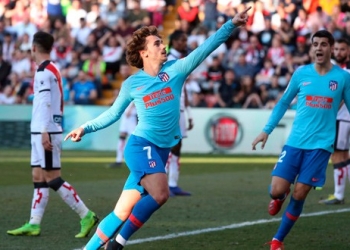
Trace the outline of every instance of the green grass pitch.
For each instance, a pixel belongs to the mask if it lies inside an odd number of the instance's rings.
[[[130,243],[125,249],[136,250],[169,250],[173,249],[192,250],[212,249],[216,250],[247,249],[269,249],[264,243],[270,241],[278,227],[281,213],[274,217],[268,216],[267,209],[269,198],[267,191],[270,180],[270,172],[277,157],[256,157],[217,155],[183,155],[181,167],[180,186],[192,192],[194,196],[172,198],[131,238]],[[49,203],[42,222],[42,232],[40,237],[16,237],[7,235],[5,231],[22,226],[29,218],[30,208],[33,189],[29,164],[29,151],[0,150],[0,250],[37,250],[41,249],[66,250],[80,249],[89,239],[75,239],[74,235],[79,231],[79,218],[51,189]],[[333,175],[331,165],[327,173],[328,179],[323,191],[311,191],[302,213],[315,216],[300,218],[285,241],[285,247],[289,250],[319,250],[330,249],[343,250],[350,249],[349,233],[350,223],[350,203],[337,206],[318,205],[318,200],[333,192]],[[65,151],[62,158],[63,166],[63,178],[72,184],[86,204],[102,218],[112,211],[121,191],[128,172],[127,168],[111,169],[105,167],[114,160],[114,152],[79,152]],[[347,188],[346,197],[350,195],[349,188]]]

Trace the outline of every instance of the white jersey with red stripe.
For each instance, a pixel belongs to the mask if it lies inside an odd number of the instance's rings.
[[[62,81],[60,73],[56,65],[50,61],[46,60],[39,65],[35,74],[33,87],[34,91],[34,95],[32,115],[31,126],[31,133],[40,133],[44,132],[55,133],[62,133],[62,126],[63,104]]]
[[[340,108],[337,114],[337,120],[350,121],[350,114],[348,109],[347,109],[345,104],[343,103]],[[350,73],[350,66],[348,62],[347,64],[339,65],[338,65],[346,71]]]

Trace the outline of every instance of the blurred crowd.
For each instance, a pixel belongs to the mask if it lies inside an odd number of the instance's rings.
[[[195,107],[267,108],[273,108],[286,87],[292,74],[298,66],[311,62],[310,51],[310,38],[316,30],[327,29],[334,35],[335,39],[350,38],[350,2],[334,0],[271,0],[253,1],[229,0],[183,0],[179,6],[174,0],[56,0],[0,0],[0,104],[26,104],[32,102],[32,82],[36,66],[33,62],[30,51],[32,36],[38,30],[48,31],[55,37],[55,44],[51,54],[52,60],[60,67],[63,83],[64,99],[67,104],[94,104],[99,98],[103,98],[103,91],[108,88],[117,92],[115,83],[127,77],[134,71],[126,63],[124,54],[127,41],[134,31],[144,25],[154,25],[163,31],[164,17],[169,11],[177,11],[176,29],[184,31],[188,35],[187,43],[189,53],[235,14],[248,6],[253,6],[249,13],[249,21],[247,26],[236,30],[229,39],[209,56],[188,78],[186,84],[190,104]]]

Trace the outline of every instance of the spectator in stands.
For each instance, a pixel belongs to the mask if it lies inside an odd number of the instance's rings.
[[[247,75],[243,75],[240,80],[241,88],[243,91],[243,103],[242,108],[258,108],[262,107],[262,104],[256,88],[254,84],[254,80],[251,76]]]
[[[77,77],[79,72],[82,67],[82,63],[80,59],[80,53],[77,51],[73,50],[71,53],[71,59],[69,63],[67,64],[66,69],[66,77],[69,82],[70,82]]]
[[[117,6],[117,2],[113,0],[110,0],[107,8],[100,13],[101,17],[106,25],[110,27],[113,27],[123,15],[123,13],[118,10]]]
[[[180,20],[185,20],[188,22],[189,26],[189,30],[192,31],[199,23],[199,16],[198,18],[199,11],[198,6],[189,0],[182,0],[181,5],[177,8],[178,18]]]
[[[283,2],[279,2],[277,6],[277,10],[276,13],[272,14],[271,17],[271,24],[272,28],[277,32],[281,27],[283,19],[284,20],[288,22],[292,20],[288,20],[288,16],[286,12],[285,13],[284,4]]]
[[[4,35],[4,40],[2,44],[2,55],[4,60],[10,62],[12,62],[14,51],[15,53],[15,49],[16,43],[11,33],[7,32]]]
[[[281,40],[279,36],[276,36],[273,38],[272,45],[268,50],[267,54],[267,58],[271,60],[274,67],[278,66],[280,64],[284,61],[285,50],[282,44]]]
[[[59,38],[63,37],[67,43],[71,43],[72,39],[71,38],[71,32],[69,28],[62,20],[63,19],[57,19],[55,20],[54,21],[54,28],[52,34],[54,37],[54,38],[56,42]]]
[[[72,48],[69,43],[65,37],[60,37],[54,45],[50,56],[51,56],[51,60],[56,63],[57,66],[61,69],[66,68],[67,66],[70,62],[72,58]]]
[[[305,37],[303,36],[298,36],[296,40],[296,48],[294,52],[292,53],[293,57],[293,63],[297,64],[298,66],[310,63],[309,51],[310,49],[307,43],[307,41]]]
[[[257,74],[263,66],[264,59],[266,54],[264,49],[260,43],[258,38],[257,35],[254,34],[250,36],[249,41],[249,45],[247,46],[246,53],[246,59],[247,63],[251,64],[254,68],[254,74]]]
[[[85,10],[81,8],[81,4],[79,0],[73,0],[72,3],[71,7],[68,10],[66,17],[66,21],[69,26],[73,29],[81,27],[80,26],[80,19],[82,18],[86,18],[87,13],[86,10]]]
[[[84,46],[80,52],[81,52],[81,58],[80,56],[81,61],[84,61],[90,58],[91,52],[96,49],[98,49],[96,36],[92,33],[90,33],[90,35],[88,37],[86,46]]]
[[[47,12],[51,25],[51,27],[54,27],[55,20],[59,20],[57,19],[63,20],[63,15],[61,5],[61,1],[53,0],[47,0],[47,4],[46,6]]]
[[[238,61],[233,67],[233,69],[238,80],[241,81],[241,78],[244,76],[248,76],[252,78],[255,76],[254,72],[254,68],[251,64],[247,63],[246,58],[246,53],[244,52],[239,55]]]
[[[129,21],[131,25],[134,29],[137,29],[141,27],[142,21],[145,17],[149,16],[149,14],[145,9],[141,9],[140,0],[134,0],[132,1],[133,5],[133,9],[131,9],[127,12],[126,17],[127,21]]]
[[[277,31],[277,33],[280,37],[282,44],[287,47],[289,52],[292,52],[295,48],[295,32],[293,28],[289,22],[288,23],[287,19],[282,19],[281,22],[281,26]]]
[[[327,24],[326,28],[333,36],[335,40],[339,40],[341,37],[342,39],[343,33],[342,29],[339,28],[334,20],[330,20]]]
[[[287,16],[286,18],[289,20],[291,25],[293,25],[293,23],[298,14],[298,7],[295,0],[284,0],[283,2],[284,6],[284,10]]]
[[[271,78],[274,74],[275,70],[273,66],[272,62],[270,59],[266,58],[264,62],[264,66],[263,67],[258,73],[255,77],[256,86],[258,87],[262,85],[270,85],[271,83]]]
[[[109,82],[105,80],[107,79],[105,78],[106,68],[106,62],[102,61],[102,57],[99,49],[93,49],[91,52],[89,59],[85,60],[83,63],[82,70],[91,78],[95,85],[97,89],[98,97],[102,97],[102,89],[109,88],[110,88]]]
[[[163,0],[147,0],[147,5],[146,10],[150,13],[151,23],[153,25],[161,29],[162,29],[163,23],[163,17],[166,10],[166,2]]]
[[[296,32],[296,34],[300,36],[304,36],[310,33],[310,30],[308,26],[307,19],[307,13],[305,9],[301,8],[298,11],[298,15],[295,20],[293,24],[293,27]]]
[[[30,51],[31,49],[32,43],[28,34],[24,33],[22,37],[17,39],[17,43],[16,48],[17,46],[20,50],[25,51]]]
[[[204,15],[203,26],[209,31],[215,31],[216,29],[216,25],[217,19],[219,15],[217,8],[217,0],[204,0]]]
[[[130,22],[125,18],[120,18],[118,22],[116,27],[114,28],[114,32],[118,35],[120,35],[126,41],[130,38],[135,30],[132,26],[131,28]]]
[[[262,31],[258,33],[258,38],[261,45],[263,46],[264,50],[267,50],[272,44],[272,40],[276,32],[272,29],[271,22],[271,17],[269,16],[265,16],[264,20],[265,24],[265,29]]]
[[[78,75],[78,78],[74,82],[72,86],[71,94],[71,98],[75,104],[86,105],[94,104],[93,103],[97,98],[97,93],[96,88],[93,82],[88,79],[88,77],[85,72],[81,71],[80,71]]]
[[[317,27],[317,30],[325,29],[327,25],[327,24],[330,20],[330,18],[323,10],[321,6],[316,7],[316,11],[312,13],[308,16],[308,26],[311,27]]]
[[[8,78],[11,72],[11,64],[3,59],[1,52],[0,53],[0,93],[4,88],[4,87],[9,83]]]
[[[33,3],[31,3],[30,12],[30,17],[31,23],[32,23],[39,29],[41,29],[48,18],[48,14],[46,10],[42,0],[35,0],[35,2]]]
[[[241,89],[240,83],[235,79],[235,74],[233,70],[232,69],[228,69],[225,73],[224,75],[224,79],[222,81],[218,90],[217,97],[217,102],[215,106],[213,107],[220,107],[224,108],[227,107],[231,107],[232,105],[234,95],[238,93]]]
[[[31,70],[31,62],[29,58],[27,57],[26,52],[27,51],[15,50],[14,53],[12,60],[11,59],[12,65],[12,72],[17,73],[20,77],[22,79],[26,78],[28,76],[32,73]]]
[[[244,50],[241,45],[241,41],[239,39],[235,39],[232,44],[230,49],[229,49],[225,55],[223,62],[223,65],[225,65],[225,67],[233,69],[232,68],[238,63],[239,57],[240,55],[244,53]]]
[[[99,47],[102,52],[102,58],[105,63],[106,61],[106,73],[108,78],[111,79],[115,79],[116,74],[119,70],[121,60],[124,52],[125,42],[121,36],[117,35],[113,35],[113,33],[111,32],[107,32],[98,42]]]
[[[343,33],[343,38],[350,40],[350,17],[347,17],[346,24],[345,22],[345,27]]]
[[[16,102],[16,98],[14,94],[13,93],[13,89],[11,85],[6,85],[2,93],[0,91],[0,105],[7,105],[14,104]]]
[[[87,24],[86,19],[82,17],[81,19],[80,17],[80,27],[72,29],[71,35],[74,41],[74,50],[76,50],[80,51],[86,46],[88,42],[88,38],[92,30]]]
[[[96,23],[97,17],[99,17],[101,13],[100,14],[100,9],[98,3],[95,3],[91,5],[91,9],[90,10],[87,14],[86,17],[87,25],[92,29],[96,28]]]
[[[97,17],[96,22],[96,28],[92,30],[92,34],[95,36],[96,40],[97,41],[102,38],[104,34],[112,30],[111,28],[107,26],[101,17]]]
[[[31,42],[34,35],[37,31],[37,28],[34,23],[33,24],[30,20],[29,12],[28,14],[25,14],[20,22],[19,22],[13,27],[13,31],[15,32],[17,39],[21,39],[24,34],[28,34]]]
[[[25,6],[23,1],[14,1],[15,6],[13,7],[15,8],[6,11],[5,13],[5,17],[11,20],[11,25],[14,26],[23,21],[24,21],[24,18],[30,14],[29,12],[29,8],[26,7],[28,6]]]
[[[253,10],[250,16],[250,21],[249,19],[248,23],[250,27],[250,31],[255,34],[259,33],[264,30],[266,29],[265,24],[265,17],[269,15],[269,14],[264,8],[263,2],[259,1],[256,1],[254,5]]]

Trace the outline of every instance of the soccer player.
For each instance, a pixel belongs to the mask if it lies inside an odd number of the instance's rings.
[[[330,156],[334,149],[334,142],[336,127],[336,116],[343,98],[347,107],[350,108],[350,74],[339,67],[332,64],[330,60],[334,45],[334,38],[330,32],[324,30],[315,32],[311,39],[311,47],[315,62],[298,68],[294,73],[284,94],[278,102],[262,132],[251,144],[254,151],[258,143],[262,142],[263,149],[269,135],[277,125],[285,113],[293,99],[297,96],[297,106],[295,119],[289,136],[286,143],[272,172],[272,179],[270,189],[271,200],[268,210],[270,215],[276,215],[280,210],[290,191],[291,184],[295,184],[289,203],[283,214],[281,222],[277,232],[270,243],[270,250],[280,250],[284,248],[283,241],[301,214],[306,197],[312,188],[320,188],[325,184],[326,170]]]
[[[166,167],[168,174],[168,183],[170,191],[170,196],[190,196],[192,193],[185,191],[178,186],[178,181],[180,174],[180,156],[182,143],[182,139],[180,139],[177,145],[171,148]],[[169,46],[168,61],[180,59],[187,56],[187,37],[186,33],[180,30],[175,30],[170,36]],[[182,138],[187,138],[187,130],[191,130],[193,127],[193,120],[191,114],[185,86],[183,86],[181,94],[180,103],[180,127]],[[188,129],[186,126],[185,110],[188,118]]]
[[[86,250],[94,250],[98,249],[107,242],[107,250],[123,249],[127,241],[150,217],[156,211],[169,199],[169,188],[165,171],[165,166],[171,147],[175,146],[181,138],[181,132],[179,128],[180,104],[181,91],[186,78],[207,56],[230,36],[235,27],[246,24],[248,16],[246,12],[251,8],[248,8],[223,25],[220,29],[189,55],[181,60],[174,60],[167,62],[167,54],[157,29],[153,26],[141,28],[134,33],[127,46],[126,58],[129,64],[141,69],[123,82],[119,96],[110,108],[95,119],[68,133],[65,139],[71,138],[75,142],[80,141],[85,134],[102,129],[117,121],[130,102],[134,101],[139,119],[135,130],[128,140],[125,150],[125,160],[130,171],[129,176],[114,210],[101,221],[94,235],[85,247]],[[108,241],[115,234],[123,223],[123,227],[115,239]]]
[[[34,190],[31,209],[30,221],[18,229],[6,231],[10,235],[19,235],[36,236],[40,234],[40,225],[49,197],[49,188],[53,189],[80,217],[81,231],[74,237],[79,238],[86,237],[94,226],[98,223],[98,219],[94,212],[90,211],[78,195],[74,188],[67,182],[61,178],[61,164],[60,159],[62,139],[62,126],[63,104],[61,76],[59,70],[50,60],[50,53],[55,39],[48,33],[39,31],[33,36],[32,51],[33,57],[38,66],[37,70],[34,77],[34,95],[31,125],[31,156],[32,178],[34,186]]]
[[[347,178],[350,173],[349,144],[350,144],[350,116],[349,112],[344,103],[342,103],[338,111],[336,125],[336,135],[334,145],[334,152],[331,157],[332,162],[334,169],[334,184],[335,190],[333,195],[331,195],[326,199],[318,201],[319,203],[329,205],[344,204],[344,197],[346,181]],[[350,70],[350,63],[348,59],[349,53],[349,43],[347,39],[340,39],[335,42],[334,49],[334,59],[336,64],[345,70],[349,72]]]
[[[123,114],[121,118],[119,129],[119,139],[116,152],[116,162],[110,164],[110,168],[120,167],[122,163],[124,156],[124,150],[128,136],[130,136],[135,129],[136,128],[137,120],[137,115],[135,106],[132,102],[127,108]]]

